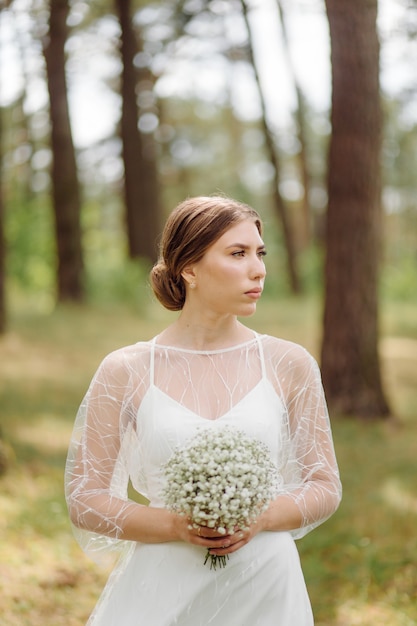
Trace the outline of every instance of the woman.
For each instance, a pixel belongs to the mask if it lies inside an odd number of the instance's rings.
[[[199,197],[186,200],[171,213],[162,236],[160,259],[150,273],[154,294],[167,309],[180,312],[178,318],[154,339],[117,350],[104,359],[79,410],[67,464],[67,496],[71,519],[86,550],[96,552],[126,548],[88,622],[89,626],[310,626],[314,621],[294,541],[332,515],[340,501],[341,488],[319,370],[313,358],[297,344],[253,332],[237,319],[254,313],[264,285],[265,272],[261,219],[249,206],[224,197]],[[185,518],[166,509],[162,495],[165,482],[163,467],[178,445],[183,445],[203,424],[205,428],[236,427],[267,445],[285,487],[248,529],[238,529],[226,536],[202,526],[195,528]],[[229,557],[226,567],[214,570],[202,564],[207,549],[212,555]],[[150,499],[149,507],[128,499],[127,488],[129,477],[135,490]]]

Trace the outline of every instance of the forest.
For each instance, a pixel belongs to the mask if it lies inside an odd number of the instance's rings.
[[[153,336],[171,317],[152,298],[147,274],[158,256],[158,243],[164,219],[180,200],[190,196],[224,194],[252,205],[264,218],[268,276],[253,328],[302,343],[318,359],[331,416],[344,490],[343,504],[333,519],[300,542],[299,548],[319,626],[410,626],[417,623],[416,523],[417,509],[417,153],[417,0],[224,0],[5,0],[0,6],[0,503],[4,513],[0,526],[0,625],[82,626],[87,619],[104,581],[103,571],[83,558],[71,535],[62,488],[66,451],[77,407],[100,360],[114,348]]]

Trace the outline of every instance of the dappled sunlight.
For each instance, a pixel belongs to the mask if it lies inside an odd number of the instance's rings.
[[[381,494],[386,505],[398,511],[409,514],[410,513],[417,515],[417,495],[408,490],[402,485],[400,481],[394,478],[389,478],[384,484],[381,489]]]
[[[395,414],[402,421],[417,421],[417,407],[415,397],[415,390],[417,386],[417,340],[413,338],[391,336],[380,339],[380,347],[384,384]]]
[[[0,530],[5,531],[7,527],[20,512],[20,507],[16,499],[7,495],[3,493],[0,493],[0,508],[1,512],[0,521]]]
[[[417,341],[416,339],[401,337],[386,337],[381,339],[380,349],[383,358],[392,359],[406,359],[417,360]]]
[[[335,626],[397,626],[415,626],[415,621],[403,613],[400,609],[396,609],[391,607],[388,598],[386,602],[382,601],[373,603],[359,600],[349,600],[338,607]]]
[[[98,568],[83,554],[72,535],[62,491],[62,468],[46,468],[41,451],[38,458],[25,466],[14,465],[1,480],[0,505],[0,534],[7,533],[7,540],[1,544],[0,579],[0,622],[12,626],[27,624],[34,626],[79,626],[85,623],[103,586],[108,573]],[[43,438],[49,417],[40,426],[37,437]],[[64,445],[64,428],[60,434],[59,446]],[[21,431],[29,438],[32,427]],[[56,445],[47,441],[46,447]]]
[[[23,380],[27,383],[34,380],[39,381],[45,380],[50,381],[60,381],[65,380],[68,376],[71,364],[71,359],[67,352],[64,356],[60,351],[49,349],[49,347],[31,343],[15,333],[10,333],[1,339],[0,348],[0,374],[2,378],[14,382],[18,382]]]
[[[62,524],[62,520],[67,518],[62,497],[62,470],[52,470],[48,473],[37,468],[30,467],[23,469],[10,470],[1,480],[0,507],[2,514],[0,518],[0,530],[12,529],[17,525],[18,533],[26,533],[36,521],[37,517],[45,517],[49,524],[57,528]],[[38,510],[41,506],[43,510]]]
[[[1,594],[2,598],[1,607],[2,623],[11,626],[51,624],[55,626],[78,626],[85,622],[95,602],[105,578],[105,572],[100,573],[95,565],[89,562],[79,550],[69,533],[59,537],[59,545],[47,537],[43,537],[29,531],[19,537],[12,536],[2,550],[2,557],[0,565]],[[77,605],[74,611],[74,600]]]
[[[25,423],[19,423],[12,429],[14,438],[23,443],[37,448],[41,454],[66,454],[67,449],[72,430],[72,425],[62,421],[55,415],[44,415],[35,422]]]

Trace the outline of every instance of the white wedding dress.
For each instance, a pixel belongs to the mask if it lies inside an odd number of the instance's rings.
[[[331,515],[340,502],[340,483],[320,376],[316,363],[306,351],[296,344],[256,334],[252,340],[238,346],[210,352],[190,351],[159,345],[156,340],[140,343],[114,352],[103,361],[80,408],[67,463],[67,497],[76,534],[85,549],[97,556],[121,549],[122,554],[89,621],[89,626],[312,626],[313,616],[294,539],[303,535]],[[206,549],[179,542],[144,544],[119,541],[124,521],[137,504],[127,498],[128,478],[136,490],[146,496],[153,507],[163,507],[162,493],[164,484],[163,466],[177,446],[183,444],[200,428],[217,429],[225,426],[237,428],[265,443],[284,481],[285,491],[299,506],[303,520],[303,527],[293,532],[263,532],[230,557],[225,567],[213,569],[204,564]]]

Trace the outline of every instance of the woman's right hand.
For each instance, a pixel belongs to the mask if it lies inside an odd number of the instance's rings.
[[[242,541],[244,533],[238,529],[233,534],[224,534],[215,529],[210,528],[206,526],[198,526],[193,524],[189,518],[177,515],[176,523],[178,535],[180,540],[212,550],[216,550],[216,553],[227,554],[234,549],[236,544]]]

